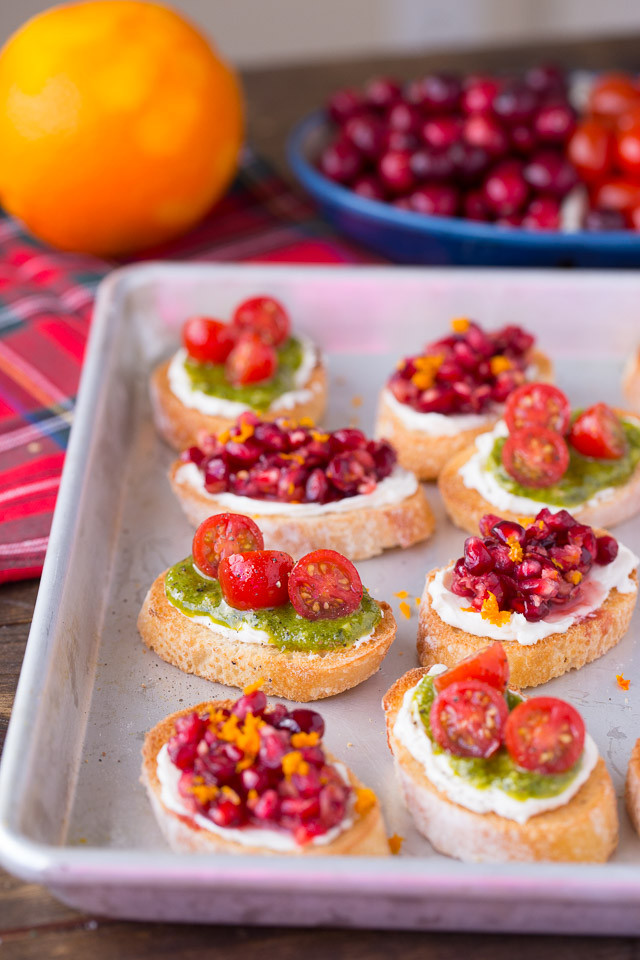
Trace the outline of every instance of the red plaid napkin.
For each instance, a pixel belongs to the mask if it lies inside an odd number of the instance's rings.
[[[0,215],[0,581],[34,578],[41,573],[70,427],[96,286],[113,264],[91,257],[55,252],[25,234],[16,222]],[[295,193],[255,156],[247,152],[234,187],[207,219],[180,241],[146,252],[143,258],[334,263],[373,261],[371,256],[334,237],[305,200]]]

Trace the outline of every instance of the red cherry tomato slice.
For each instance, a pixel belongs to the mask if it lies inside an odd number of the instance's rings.
[[[277,368],[277,355],[275,349],[256,334],[242,334],[228,356],[225,369],[227,377],[231,383],[238,386],[266,381],[272,378]]]
[[[296,564],[289,579],[289,598],[297,613],[308,620],[333,619],[348,616],[356,611],[362,602],[363,588],[359,574],[352,562],[338,552],[326,548],[312,552],[301,558]]]
[[[502,451],[502,462],[507,473],[521,485],[538,488],[548,487],[558,482],[567,470],[569,463],[569,451],[566,443],[561,435],[551,430],[539,427],[528,427],[512,432],[505,441]]]
[[[597,119],[589,118],[578,124],[567,145],[567,154],[583,181],[589,182],[600,181],[611,169],[613,162],[615,150],[615,140],[612,132],[607,126]]]
[[[582,717],[570,704],[553,697],[533,697],[517,705],[508,716],[505,733],[505,743],[507,751],[516,764],[526,770],[541,774],[559,774],[567,771],[577,762],[584,749],[585,729]]]
[[[435,677],[433,683],[435,689],[439,692],[454,683],[471,679],[480,681],[502,692],[506,689],[509,675],[509,666],[507,657],[503,646],[499,641],[475,654],[463,659],[451,668]]]
[[[614,411],[604,403],[598,403],[581,414],[574,422],[568,439],[572,446],[584,456],[612,460],[621,458],[627,450],[627,442],[623,427],[620,419]]]
[[[218,573],[222,595],[228,604],[236,609],[247,610],[279,607],[288,602],[288,579],[294,564],[293,558],[285,552],[269,550],[257,550],[252,552],[234,553],[221,560]]]
[[[191,358],[199,362],[224,363],[232,349],[235,341],[236,331],[229,325],[214,319],[202,316],[195,316],[188,319],[183,326],[182,331],[183,344]]]
[[[607,210],[615,210],[627,215],[631,209],[640,203],[640,184],[622,179],[611,179],[599,184],[593,195],[592,202],[593,208]]]
[[[506,405],[504,418],[510,432],[527,427],[543,427],[565,435],[569,431],[571,413],[570,404],[565,394],[555,386],[541,383],[529,383],[520,387],[510,394]]]
[[[502,694],[489,684],[473,679],[450,684],[435,698],[430,711],[430,723],[433,737],[442,748],[457,756],[488,758],[496,752],[501,745],[508,716],[507,704]]]
[[[588,102],[589,112],[603,118],[614,118],[633,109],[640,101],[640,94],[632,79],[628,74],[611,72],[600,76],[594,84],[590,92]]]
[[[274,346],[280,345],[288,338],[291,326],[289,315],[283,306],[274,298],[266,296],[258,296],[244,301],[237,307],[232,320],[233,325],[244,332],[256,333],[266,342]]]
[[[219,564],[222,559],[233,554],[263,549],[264,543],[262,533],[252,519],[238,514],[224,513],[209,517],[199,526],[193,538],[192,551],[194,561],[199,570],[210,577],[217,577]]]
[[[617,162],[621,169],[632,176],[637,177],[640,173],[640,120],[636,119],[635,123],[627,125],[617,134]]]

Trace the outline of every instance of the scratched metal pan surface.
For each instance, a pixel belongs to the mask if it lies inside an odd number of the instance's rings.
[[[640,339],[640,276],[599,273],[149,264],[116,271],[102,285],[45,569],[0,773],[0,860],[11,872],[48,886],[58,897],[81,909],[133,919],[520,931],[640,933],[640,846],[620,803],[621,842],[608,865],[468,865],[439,856],[415,832],[401,802],[385,739],[380,697],[397,677],[416,665],[414,597],[421,593],[426,572],[461,553],[463,535],[446,520],[435,487],[427,489],[439,523],[433,540],[407,551],[392,551],[358,566],[373,595],[391,602],[398,618],[398,636],[379,673],[357,688],[322,702],[329,748],[381,795],[388,831],[406,838],[400,856],[386,859],[192,856],[171,854],[162,839],[139,781],[140,750],[145,731],[173,710],[233,691],[182,673],[143,647],[136,632],[136,617],[147,588],[159,572],[189,552],[192,533],[170,491],[165,475],[173,454],[157,437],[151,420],[146,381],[154,365],[176,348],[182,319],[197,312],[226,316],[237,300],[257,292],[269,292],[285,301],[297,328],[314,337],[327,352],[331,381],[328,427],[354,422],[371,431],[377,392],[397,359],[445,330],[451,316],[470,315],[491,327],[515,321],[534,331],[556,364],[558,381],[577,405],[600,399],[619,404],[622,363]],[[640,659],[634,648],[640,620],[637,613],[627,637],[601,660],[546,685],[545,692],[567,698],[580,708],[609,768],[620,798],[631,747],[640,732]],[[640,523],[636,519],[615,530],[622,540],[640,552]],[[395,592],[408,590],[413,612],[410,620],[399,614]],[[628,693],[619,689],[614,678],[621,672],[632,681]]]

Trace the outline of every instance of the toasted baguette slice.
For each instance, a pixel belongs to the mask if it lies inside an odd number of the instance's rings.
[[[424,432],[408,428],[387,403],[383,390],[380,396],[375,432],[377,437],[389,440],[397,451],[399,463],[407,469],[413,472],[422,480],[431,480],[437,478],[445,465],[454,455],[468,447],[478,435],[490,431],[498,421],[498,416],[489,419],[484,425],[471,429],[462,430],[455,435],[432,436]],[[534,373],[529,379],[551,383],[553,379],[553,366],[548,357],[540,351],[534,351],[532,358]]]
[[[573,624],[566,632],[552,634],[532,645],[524,645],[514,640],[502,640],[509,663],[510,683],[517,688],[538,686],[573,669],[577,669],[602,656],[619,642],[628,629],[637,599],[637,591],[623,594],[614,588],[599,608],[590,616]],[[494,642],[491,638],[476,636],[444,622],[433,608],[428,588],[437,571],[432,571],[427,578],[420,605],[417,647],[419,662],[427,668],[439,663],[450,667]],[[637,583],[637,575],[634,570],[633,578]]]
[[[630,358],[624,371],[622,387],[624,396],[631,409],[640,414],[640,350],[637,350]]]
[[[501,518],[518,521],[517,514],[499,507],[485,499],[477,489],[466,487],[459,470],[476,453],[476,446],[472,445],[456,455],[446,464],[439,477],[438,484],[448,515],[455,525],[472,534],[477,533],[480,519],[486,513],[499,514]],[[581,523],[599,527],[612,527],[634,516],[640,509],[640,463],[628,481],[617,488],[615,493],[609,498],[590,505],[579,505],[568,508],[570,513]],[[544,504],[540,502],[539,509],[543,508]]]
[[[222,837],[199,826],[189,817],[178,814],[166,807],[161,800],[161,787],[157,774],[157,757],[160,750],[173,734],[176,719],[189,714],[194,710],[200,713],[210,708],[232,707],[232,701],[213,701],[179,711],[165,718],[146,734],[142,751],[143,758],[141,780],[146,788],[156,819],[164,836],[172,850],[178,852],[283,855],[267,848],[245,845]],[[285,854],[295,856],[332,855],[389,856],[388,842],[378,799],[364,815],[355,814],[354,824],[327,845],[309,844],[297,847]],[[364,785],[348,770],[349,782],[355,790]]]
[[[522,825],[493,813],[479,814],[457,804],[437,789],[427,777],[422,766],[395,737],[393,731],[396,718],[406,692],[418,682],[426,671],[415,668],[398,680],[385,695],[383,702],[386,719],[388,740],[406,805],[420,833],[426,837],[435,849],[446,855],[471,862],[546,861],[579,862],[604,862],[611,856],[618,842],[618,819],[614,788],[603,760],[599,758],[588,780],[565,806],[536,815]]]
[[[638,739],[633,748],[630,758],[627,773],[625,787],[625,801],[628,814],[637,833],[640,834],[640,739]]]
[[[399,546],[406,548],[431,536],[435,526],[435,519],[423,489],[419,486],[415,493],[396,504],[358,508],[348,511],[327,512],[315,516],[297,517],[286,514],[246,514],[257,520],[264,537],[265,549],[283,550],[298,558],[316,549],[325,548],[335,550],[353,560],[365,559],[380,554],[385,549]],[[172,488],[189,522],[196,527],[213,514],[229,511],[229,507],[220,503],[214,494],[208,494],[184,482],[178,475],[182,462],[176,459],[171,468],[169,477]]]
[[[143,642],[163,659],[186,672],[195,674],[206,679],[241,688],[263,678],[265,693],[303,702],[325,698],[356,686],[376,672],[395,637],[397,627],[389,604],[380,602],[382,617],[370,639],[359,645],[319,654],[282,651],[274,645],[251,643],[230,639],[203,625],[194,622],[170,603],[165,594],[165,571],[153,583],[145,599],[137,623]]]
[[[203,431],[209,434],[216,434],[231,426],[236,419],[204,414],[197,409],[185,406],[182,402],[170,389],[168,374],[170,360],[156,367],[150,379],[150,392],[154,421],[158,431],[168,444],[177,450],[182,450],[197,443],[198,435]],[[312,394],[309,399],[292,407],[283,408],[275,406],[260,414],[266,419],[272,420],[282,416],[295,420],[309,418],[315,422],[319,422],[324,414],[327,400],[327,378],[326,369],[322,361],[318,360],[306,384],[299,389],[308,391]]]

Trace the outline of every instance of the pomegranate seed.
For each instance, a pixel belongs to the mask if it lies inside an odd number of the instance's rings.
[[[601,565],[607,565],[615,560],[618,554],[619,547],[617,542],[611,535],[603,535],[598,537],[596,543],[597,547],[596,556],[596,562]]]
[[[476,575],[485,573],[493,569],[493,559],[483,542],[479,537],[470,537],[465,541],[464,550],[464,559],[466,568],[472,573]]]
[[[198,466],[200,466],[206,458],[206,453],[197,446],[192,446],[184,450],[180,455],[180,460],[184,462],[191,462]]]
[[[306,733],[317,733],[320,738],[323,736],[325,727],[323,717],[315,711],[305,708],[297,708],[289,712],[290,717],[297,725],[300,731]]]
[[[268,789],[262,793],[258,800],[253,808],[253,813],[256,818],[260,820],[276,820],[280,813],[280,800],[275,789]]]
[[[345,428],[334,431],[331,435],[329,441],[331,453],[337,453],[364,448],[367,443],[367,438],[363,432],[354,428]]]
[[[237,716],[240,720],[244,720],[248,713],[257,715],[261,715],[266,708],[267,704],[267,698],[262,690],[257,690],[249,694],[245,694],[236,701],[232,709],[232,713]]]

